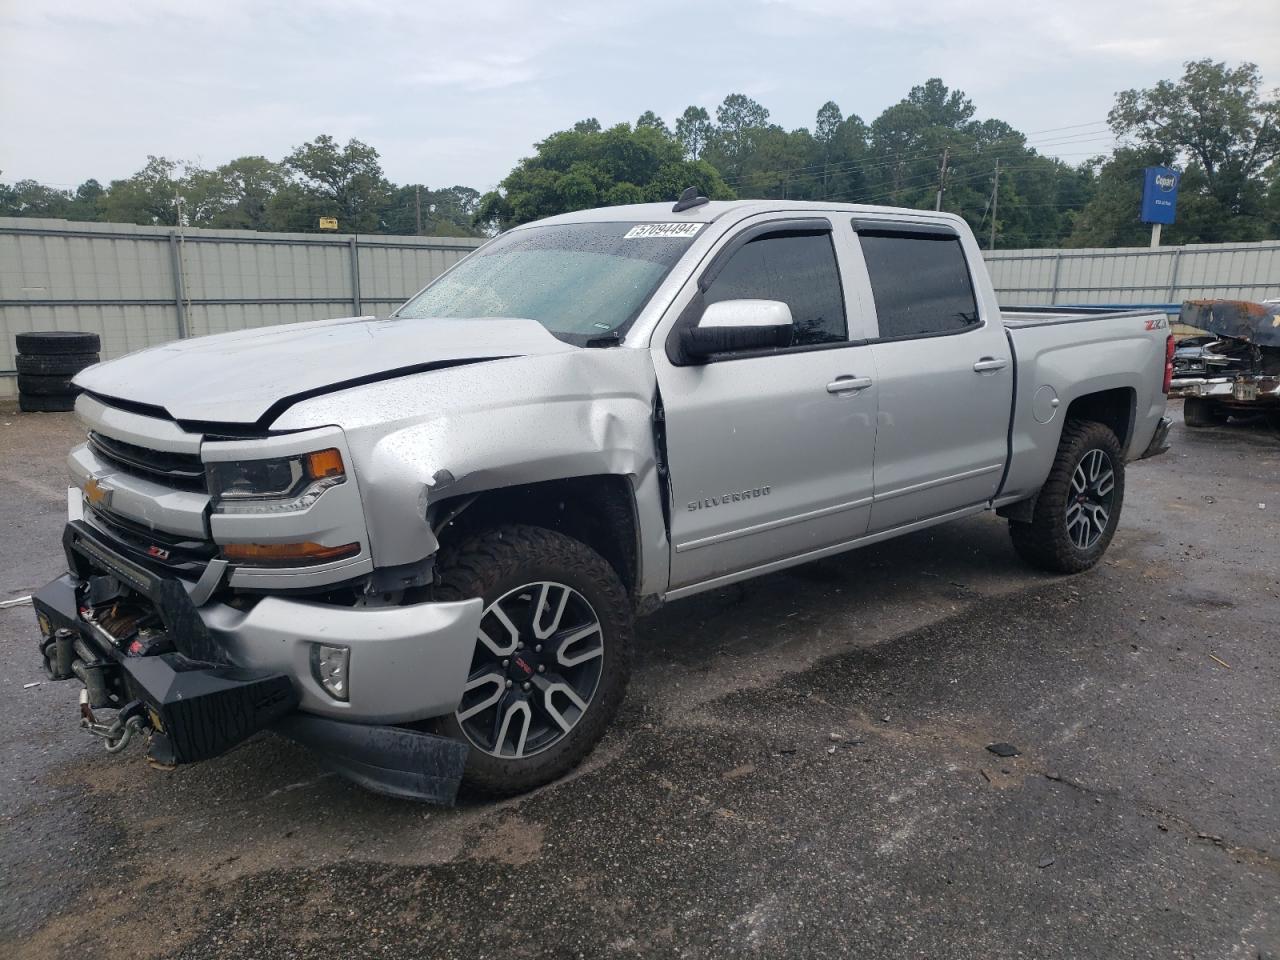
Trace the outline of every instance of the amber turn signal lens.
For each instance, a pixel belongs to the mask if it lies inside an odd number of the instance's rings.
[[[312,542],[297,542],[273,544],[225,544],[221,549],[223,557],[228,561],[259,566],[294,566],[330,562],[357,555],[360,551],[360,544],[354,543],[331,547]]]
[[[305,460],[310,478],[319,479],[344,475],[344,466],[340,452],[335,447],[305,455]]]

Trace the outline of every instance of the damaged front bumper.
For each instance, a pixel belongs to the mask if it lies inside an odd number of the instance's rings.
[[[460,742],[393,725],[451,712],[461,695],[479,626],[481,600],[358,609],[267,596],[246,610],[210,601],[198,607],[192,596],[196,586],[120,556],[100,533],[81,521],[70,522],[63,537],[70,571],[39,590],[32,598],[41,628],[41,654],[53,679],[78,678],[84,685],[82,725],[104,737],[109,749],[121,749],[132,735],[147,734],[151,759],[165,765],[196,762],[215,757],[263,729],[271,729],[312,748],[327,765],[368,788],[392,795],[450,803],[456,794],[468,748]],[[347,672],[341,700],[323,687],[314,652],[320,646],[347,648]],[[94,709],[118,710],[114,724],[99,723]]]

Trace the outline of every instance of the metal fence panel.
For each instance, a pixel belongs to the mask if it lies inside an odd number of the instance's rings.
[[[357,314],[386,314],[481,243],[478,239],[259,233],[0,217],[0,397],[14,396],[14,335],[38,329],[81,330],[100,334],[104,360],[177,338]]]
[[[1001,250],[988,252],[985,256],[996,290],[1004,304],[1104,305],[1161,305],[1175,312],[1182,300],[1210,297],[1257,300],[1280,296],[1280,241],[1254,243],[1185,245],[1180,247],[1095,249]]]
[[[177,338],[355,314],[385,314],[482,242],[474,239],[258,233],[14,218],[0,218],[0,397],[14,395],[14,334],[33,329],[85,330],[101,334],[105,359]],[[1175,312],[1183,299],[1213,297],[1257,300],[1280,296],[1280,241],[1156,248],[997,250],[985,255],[1000,302],[1011,305],[1154,305]]]

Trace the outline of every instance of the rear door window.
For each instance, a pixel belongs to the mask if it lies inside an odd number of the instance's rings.
[[[880,339],[900,339],[962,332],[980,325],[973,285],[959,238],[951,235],[916,234],[889,230],[860,230],[858,236],[868,271],[877,313]]]

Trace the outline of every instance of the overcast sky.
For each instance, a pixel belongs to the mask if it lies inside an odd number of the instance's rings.
[[[713,109],[729,92],[743,92],[765,104],[777,124],[812,127],[815,111],[828,98],[868,121],[931,75],[968,92],[981,116],[1006,119],[1051,152],[1074,162],[1111,144],[1101,125],[1117,91],[1177,76],[1185,59],[1204,57],[1258,62],[1269,84],[1280,84],[1280,0],[1167,0],[1161,3],[1091,0],[1049,3],[964,0],[931,3],[914,0],[669,0],[513,2],[506,0],[200,0],[0,0],[0,180],[32,178],[62,186],[128,176],[152,153],[213,166],[247,153],[276,159],[319,133],[361,138],[379,151],[393,181],[492,188],[537,139],[591,115],[608,125],[652,109],[670,123],[691,102]]]

